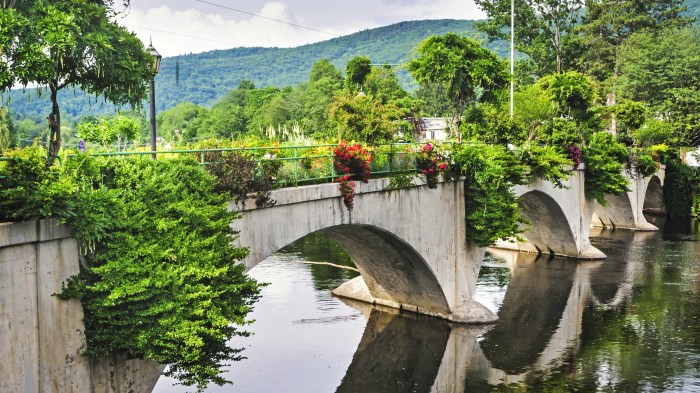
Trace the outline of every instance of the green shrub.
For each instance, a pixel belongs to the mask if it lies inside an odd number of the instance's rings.
[[[510,238],[520,233],[520,224],[525,222],[520,215],[516,196],[511,189],[515,184],[527,184],[526,169],[511,152],[500,146],[484,145],[460,145],[454,155],[454,160],[456,164],[463,172],[466,177],[465,184],[465,204],[466,210],[467,240],[480,247],[485,247],[500,239]]]
[[[606,194],[620,195],[628,191],[628,182],[623,173],[628,154],[626,147],[623,144],[616,142],[612,134],[605,132],[598,132],[593,135],[588,147],[583,150],[583,159],[586,166],[585,191],[586,196],[596,199],[601,205],[606,206],[607,202],[605,198]]]
[[[530,175],[533,177],[538,177],[553,183],[555,187],[564,187],[562,182],[568,179],[571,175],[572,159],[559,148],[552,146],[542,147],[535,145],[530,145],[523,150],[523,163],[530,167]]]
[[[676,159],[668,162],[665,176],[663,198],[668,217],[686,217],[690,214],[697,214],[700,210],[700,169],[688,166]]]
[[[644,178],[648,177],[654,174],[658,169],[658,163],[653,159],[651,155],[646,154],[642,154],[636,158],[636,162],[634,163],[636,168],[637,173]]]
[[[229,193],[215,193],[216,179],[204,171],[194,160],[100,159],[84,155],[62,157],[59,164],[46,168],[46,152],[37,146],[7,153],[15,160],[4,164],[0,171],[0,215],[4,219],[21,220],[54,217],[73,226],[74,236],[83,247],[85,258],[80,274],[69,279],[60,297],[80,299],[84,308],[87,340],[86,356],[101,356],[121,352],[135,358],[147,358],[169,365],[166,374],[176,377],[185,385],[197,385],[200,390],[212,382],[219,384],[228,382],[219,375],[225,362],[239,359],[240,350],[227,347],[227,341],[234,336],[249,334],[239,328],[248,323],[246,316],[259,295],[259,285],[243,273],[244,266],[234,262],[246,256],[247,250],[232,246],[233,234],[230,224],[237,214],[228,210]]]

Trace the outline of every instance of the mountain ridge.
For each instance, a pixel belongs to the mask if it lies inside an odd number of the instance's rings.
[[[414,48],[424,39],[432,35],[440,35],[451,32],[486,41],[485,36],[477,31],[474,26],[475,20],[440,19],[436,20],[406,21],[382,27],[364,30],[348,35],[291,48],[267,47],[242,47],[163,58],[159,73],[156,77],[156,106],[158,112],[174,107],[177,103],[187,101],[208,107],[224,96],[242,80],[252,80],[258,88],[269,86],[282,88],[306,82],[313,64],[324,57],[344,72],[346,62],[356,56],[368,56],[374,63],[389,64],[402,64],[409,59]],[[82,91],[75,89],[65,89],[58,94],[62,112],[74,118],[82,116],[114,112],[115,107],[99,98],[86,96]],[[13,91],[2,98],[9,96],[9,106],[12,113],[21,116],[46,116],[50,108],[46,97],[31,96],[28,100],[27,93]],[[408,72],[399,68],[398,73],[402,85],[410,90],[416,87]],[[489,47],[498,51],[502,43],[484,43]],[[176,77],[176,67],[180,69]],[[504,56],[506,51],[500,49]]]

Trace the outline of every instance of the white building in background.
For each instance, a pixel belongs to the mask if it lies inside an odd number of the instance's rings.
[[[696,167],[700,166],[700,147],[698,147],[694,150],[691,150],[685,153],[684,161],[686,165]]]
[[[439,117],[424,117],[420,119],[419,126],[419,139],[424,140],[445,140],[458,128],[452,119],[453,118]]]

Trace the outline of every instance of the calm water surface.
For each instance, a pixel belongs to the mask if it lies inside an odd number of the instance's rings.
[[[700,392],[700,223],[696,221],[665,225],[663,232],[595,231],[591,242],[609,256],[605,261],[585,262],[498,251],[490,252],[482,268],[475,298],[499,314],[499,323],[483,327],[466,327],[428,318],[387,312],[333,298],[329,291],[357,274],[351,271],[304,262],[323,261],[352,265],[337,246],[321,235],[312,235],[264,261],[249,273],[259,281],[270,283],[252,314],[254,336],[234,340],[231,345],[245,348],[246,360],[234,363],[226,376],[234,385],[208,387],[207,392],[560,392]],[[162,376],[154,393],[177,393],[188,390]]]

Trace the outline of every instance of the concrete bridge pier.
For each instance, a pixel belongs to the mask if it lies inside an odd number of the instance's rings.
[[[607,207],[596,203],[594,210],[593,226],[614,229],[626,229],[640,231],[658,231],[657,227],[647,221],[643,214],[644,210],[649,210],[659,212],[663,211],[663,186],[665,178],[665,166],[662,166],[654,175],[645,178],[637,173],[633,175],[628,172],[624,172],[630,183],[630,191],[622,195],[606,195]]]

